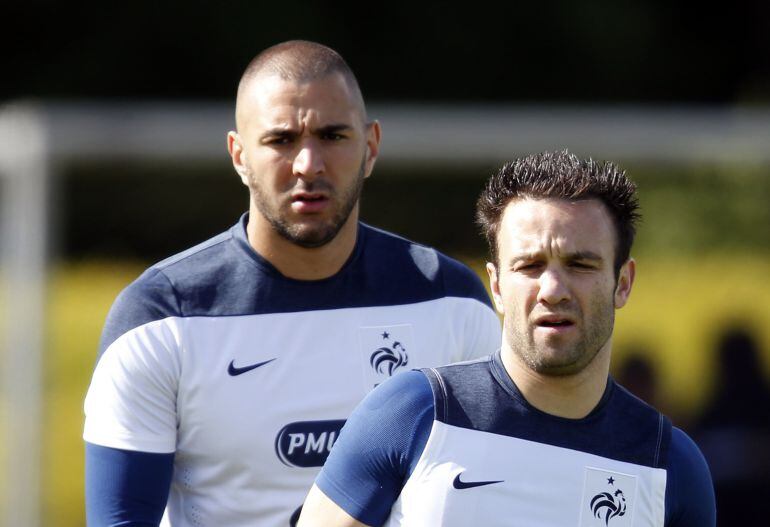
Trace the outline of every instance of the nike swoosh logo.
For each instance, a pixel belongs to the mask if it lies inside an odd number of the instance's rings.
[[[242,367],[236,367],[234,364],[234,360],[229,364],[228,369],[228,374],[231,376],[237,376],[255,369],[276,360],[275,358],[269,360],[246,366]]]
[[[503,482],[505,480],[491,481],[475,481],[471,482],[461,481],[460,477],[462,473],[458,473],[453,482],[453,487],[460,490],[489,485]]]

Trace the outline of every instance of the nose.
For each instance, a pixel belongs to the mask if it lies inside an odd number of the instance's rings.
[[[310,140],[303,143],[294,159],[293,166],[293,171],[296,176],[306,179],[311,179],[324,172],[325,167],[320,147],[315,141]]]
[[[560,303],[571,299],[571,294],[565,276],[559,270],[553,269],[547,269],[539,276],[539,282],[538,301],[552,305],[556,305]]]

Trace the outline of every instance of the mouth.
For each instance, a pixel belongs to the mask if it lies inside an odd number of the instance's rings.
[[[575,326],[574,320],[569,317],[561,315],[547,315],[536,318],[535,323],[536,327],[556,331],[569,329]]]
[[[313,202],[328,199],[328,197],[325,193],[319,192],[296,192],[291,197],[293,202],[299,201],[304,202]]]
[[[291,196],[291,206],[294,211],[300,213],[314,213],[322,211],[326,207],[330,200],[327,194],[315,192],[300,192]]]

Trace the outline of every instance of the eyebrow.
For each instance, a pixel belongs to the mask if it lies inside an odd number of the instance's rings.
[[[602,261],[603,257],[600,255],[591,251],[578,251],[576,252],[567,254],[565,259],[572,260],[583,260]]]
[[[286,127],[277,127],[275,128],[269,129],[262,133],[259,139],[263,139],[279,137],[292,137],[300,134],[297,129]],[[354,129],[352,125],[341,123],[334,123],[310,130],[312,134],[316,135],[343,132]]]
[[[315,134],[324,133],[333,133],[351,130],[354,129],[352,125],[340,123],[336,123],[323,126],[319,128],[311,130]]]
[[[572,261],[579,260],[584,260],[600,262],[604,260],[602,256],[592,251],[576,251],[574,252],[568,253],[561,258],[564,260]],[[534,252],[532,253],[525,253],[514,256],[510,260],[511,264],[521,261],[536,260],[542,257],[543,252]]]

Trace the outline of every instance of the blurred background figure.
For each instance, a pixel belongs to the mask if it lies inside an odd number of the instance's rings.
[[[659,404],[657,372],[654,365],[648,355],[643,349],[638,349],[634,348],[632,352],[626,356],[626,359],[621,363],[614,376],[618,382],[632,393],[644,401],[653,406],[660,408]]]
[[[770,493],[770,391],[762,374],[758,342],[752,332],[742,326],[727,327],[719,337],[716,352],[716,362],[717,382],[711,400],[693,427],[692,434],[709,463],[715,487],[717,501],[718,523],[719,527],[756,525],[763,522]]]

